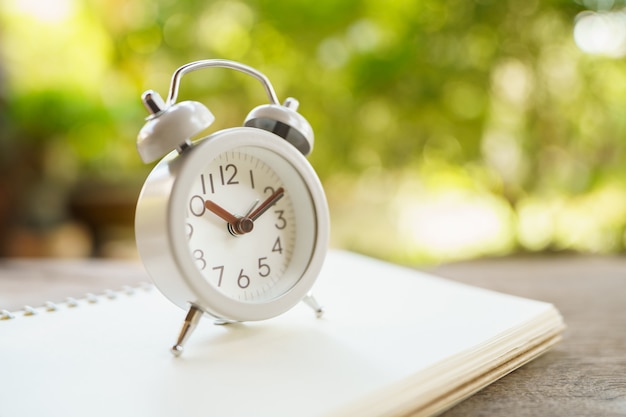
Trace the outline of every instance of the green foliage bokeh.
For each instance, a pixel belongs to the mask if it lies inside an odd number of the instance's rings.
[[[1,140],[4,166],[11,165],[6,157],[28,146],[72,162],[76,175],[68,186],[86,176],[139,181],[146,172],[135,153],[134,139],[145,115],[139,100],[142,90],[153,89],[166,96],[171,74],[178,66],[198,59],[217,58],[238,60],[262,70],[274,84],[280,98],[297,97],[301,112],[315,128],[316,142],[311,161],[327,187],[337,229],[336,245],[402,261],[438,260],[523,250],[573,250],[615,252],[624,249],[626,158],[624,146],[626,79],[623,60],[588,55],[578,50],[572,35],[576,17],[586,6],[571,1],[481,0],[471,1],[359,0],[339,2],[326,0],[268,1],[74,0],[25,2],[34,7],[67,7],[67,14],[49,20],[13,0],[0,7],[3,82]],[[473,252],[423,251],[395,237],[409,228],[396,209],[412,195],[425,200],[450,188],[503,207],[498,243]],[[267,100],[257,81],[223,70],[210,70],[185,76],[179,98],[204,101],[218,117],[212,130],[241,124],[248,111]],[[582,216],[604,217],[572,234]],[[606,214],[595,213],[595,204],[603,198]],[[381,224],[367,235],[362,224]],[[570,223],[557,225],[570,212]],[[359,222],[342,221],[357,216]]]

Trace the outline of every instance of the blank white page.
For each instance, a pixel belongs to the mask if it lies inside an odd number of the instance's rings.
[[[430,392],[454,388],[454,384],[502,355],[522,350],[530,341],[555,331],[561,326],[559,313],[549,304],[483,290],[350,253],[331,250],[315,288],[315,296],[325,308],[324,318],[316,319],[312,311],[302,303],[283,315],[266,321],[217,326],[205,317],[191,337],[182,356],[176,359],[169,353],[186,313],[169,302],[155,289],[137,289],[133,295],[120,292],[115,300],[101,297],[97,303],[80,302],[78,307],[61,306],[59,310],[0,322],[0,416],[40,417],[45,416],[258,416],[325,416],[357,409],[365,400],[390,403],[383,408],[393,411],[393,386],[414,392],[417,403]],[[458,375],[445,365],[463,363]]]

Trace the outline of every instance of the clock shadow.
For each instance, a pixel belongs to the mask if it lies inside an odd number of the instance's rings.
[[[277,323],[273,321],[237,323],[215,326],[210,323],[197,329],[181,357],[172,360],[167,381],[173,382],[182,378],[194,380],[194,384],[186,384],[184,392],[178,394],[191,400],[200,396],[217,410],[222,405],[243,415],[251,413],[250,406],[274,401],[278,392],[289,392],[289,398],[267,406],[279,415],[281,407],[289,408],[288,402],[301,403],[318,400],[330,408],[343,404],[346,399],[337,394],[344,391],[345,386],[362,386],[362,392],[375,392],[382,381],[389,377],[389,369],[368,357],[363,355],[340,334],[332,331],[333,323],[326,319],[316,319],[302,316],[299,323]],[[333,369],[331,378],[320,384],[320,374],[325,369]],[[254,396],[242,402],[238,395],[244,392]],[[168,390],[178,390],[180,386],[174,383]]]

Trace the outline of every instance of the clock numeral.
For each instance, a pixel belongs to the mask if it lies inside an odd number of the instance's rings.
[[[228,164],[225,166],[220,165],[219,169],[220,173],[220,179],[222,185],[232,185],[239,184],[239,181],[235,180],[237,173],[237,167],[233,164]],[[226,179],[226,175],[228,175],[230,170],[232,173],[228,179]]]
[[[196,260],[199,266],[200,270],[204,270],[206,267],[206,261],[204,258],[204,253],[202,250],[198,249],[193,251],[193,256],[195,260]]]
[[[258,259],[258,272],[261,277],[265,277],[269,276],[271,272],[271,268],[268,264],[263,262],[263,261],[267,260],[267,257],[262,257]]]
[[[275,222],[275,227],[280,230],[284,229],[287,225],[287,221],[284,217],[284,210],[277,210],[273,211],[278,215],[278,218],[276,224]],[[264,193],[271,195],[275,193],[276,190],[272,187],[267,185],[264,189]]]
[[[272,249],[272,252],[277,252],[280,254],[282,254],[283,249],[281,244],[280,237],[277,237]]]
[[[200,178],[201,180],[202,193],[206,195],[207,194],[206,181],[204,174],[201,174]],[[213,176],[214,175],[210,174],[208,175],[209,181],[209,186],[212,194],[216,193],[215,192],[213,180]]]
[[[213,178],[213,175],[211,174],[209,174],[209,181],[212,195],[213,194],[215,193]]]
[[[206,195],[206,187],[204,174],[201,174],[200,177],[201,181],[202,193]]]
[[[189,204],[189,209],[191,213],[195,216],[200,216],[204,215],[205,211],[206,211],[204,199],[199,195],[195,195],[191,197]]]
[[[278,214],[278,221],[279,222],[275,223],[275,227],[280,230],[284,229],[286,227],[287,223],[286,219],[283,217],[284,213],[284,210],[275,210],[275,213]]]
[[[237,282],[238,286],[243,289],[243,288],[247,288],[250,284],[250,279],[247,275],[243,274],[243,269],[241,269]]]
[[[193,235],[194,230],[192,225],[190,223],[186,223],[186,234],[189,241]]]
[[[219,270],[219,275],[217,287],[221,286],[223,275],[224,270],[224,266],[223,265],[221,266],[217,266],[212,268],[212,270]]]

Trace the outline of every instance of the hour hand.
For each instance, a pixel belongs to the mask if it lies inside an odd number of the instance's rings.
[[[238,221],[238,217],[237,217],[226,210],[217,204],[210,200],[205,200],[205,207],[212,212],[230,224],[234,224]]]

